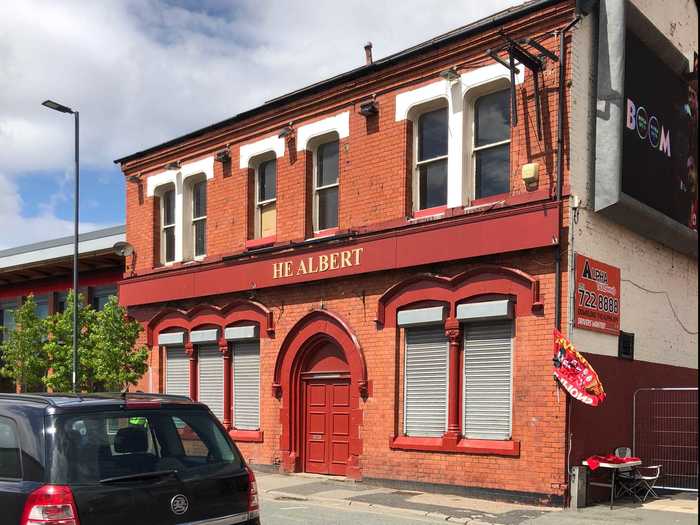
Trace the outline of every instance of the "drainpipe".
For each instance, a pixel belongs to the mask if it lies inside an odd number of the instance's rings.
[[[566,62],[566,47],[565,42],[566,34],[581,18],[579,14],[564,28],[559,33],[559,61],[557,132],[557,144],[556,173],[557,181],[555,198],[558,204],[559,216],[562,217],[563,211],[562,195],[563,191],[563,170],[564,164],[563,153],[564,131],[564,107]],[[561,263],[562,259],[561,246],[562,228],[559,224],[558,243],[555,247],[555,327],[560,331],[562,313],[561,302],[562,290]],[[565,429],[565,479],[567,484],[566,495],[570,495],[569,471],[570,433],[570,412],[571,406],[569,396],[566,396]]]

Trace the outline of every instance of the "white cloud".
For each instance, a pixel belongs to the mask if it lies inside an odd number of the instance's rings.
[[[363,44],[370,39],[377,59],[520,2],[509,0],[478,2],[359,0],[330,2],[319,0],[241,0],[237,2],[184,0],[113,0],[87,1],[24,0],[20,2],[0,2],[0,130],[0,167],[9,179],[39,170],[63,170],[72,164],[72,118],[40,107],[47,97],[80,110],[82,165],[98,168],[108,167],[114,159],[223,119],[285,93],[364,64]],[[31,226],[20,221],[17,226],[20,230]]]

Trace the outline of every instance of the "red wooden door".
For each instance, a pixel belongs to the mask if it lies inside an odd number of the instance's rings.
[[[314,473],[338,475],[345,475],[349,456],[350,412],[350,386],[348,380],[307,380],[306,384],[305,401],[305,458],[305,471]]]

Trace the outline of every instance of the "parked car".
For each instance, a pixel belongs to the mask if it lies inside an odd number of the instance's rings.
[[[224,429],[206,406],[184,397],[152,394],[0,394],[0,524],[5,525],[140,525],[180,524],[199,525],[260,524],[256,478]]]

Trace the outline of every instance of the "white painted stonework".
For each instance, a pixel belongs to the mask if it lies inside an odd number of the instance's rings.
[[[635,334],[635,360],[698,369],[698,261],[639,235],[593,211],[593,169],[595,162],[595,137],[587,123],[595,121],[595,114],[594,39],[595,24],[591,17],[585,17],[574,33],[571,125],[573,132],[571,138],[572,193],[581,199],[578,221],[572,224],[570,239],[575,251],[621,268],[621,330]],[[673,42],[685,53],[697,48],[697,11],[692,2],[658,2],[647,0],[633,0],[634,4]],[[579,351],[610,356],[618,356],[618,337],[575,328],[571,333],[573,341]],[[569,298],[575,292],[570,281]],[[696,13],[688,19],[688,11]]]
[[[177,170],[168,170],[152,175],[147,178],[147,196],[150,197],[154,196],[156,189],[161,186],[171,183],[177,187],[186,179],[194,175],[205,174],[207,180],[214,178],[214,157],[210,156],[190,163],[184,164]]]
[[[464,136],[465,100],[469,99],[472,92],[482,86],[503,79],[510,81],[510,71],[500,64],[492,64],[461,74],[459,80],[452,82],[442,79],[415,89],[398,94],[395,101],[395,121],[401,121],[407,119],[412,108],[439,99],[447,99],[448,107],[448,126],[449,130],[448,145],[448,174],[447,207],[457,207],[463,205],[466,192],[464,186]],[[515,78],[516,84],[521,84],[524,80],[524,67],[521,66]]]
[[[262,154],[270,152],[274,152],[277,158],[283,157],[285,153],[285,139],[277,136],[272,136],[247,144],[240,146],[240,169],[249,168],[251,159]]]
[[[184,164],[177,170],[168,170],[148,177],[147,182],[147,196],[152,197],[156,194],[157,190],[168,184],[173,184],[175,191],[175,260],[172,262],[179,262],[183,260],[183,255],[185,250],[183,234],[184,224],[184,216],[185,202],[184,204],[185,183],[187,179],[193,176],[204,174],[207,180],[214,179],[214,157],[210,156],[199,160]]]
[[[349,136],[349,113],[348,111],[302,126],[297,129],[297,151],[302,151],[306,149],[310,140],[316,137],[323,135],[327,133],[336,132],[340,140]]]

